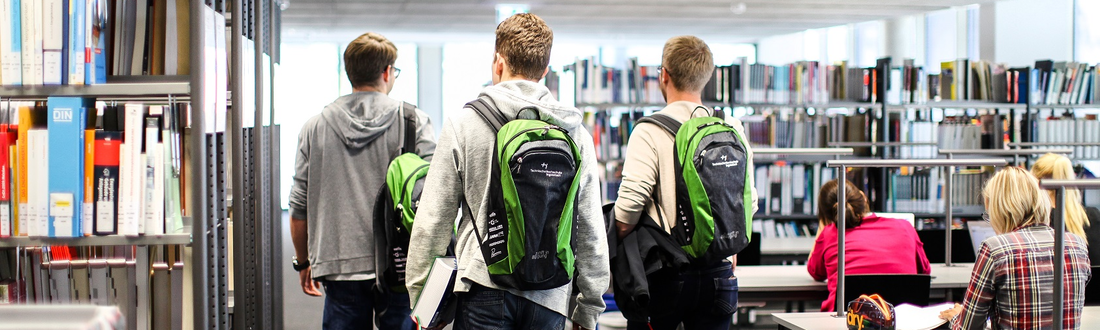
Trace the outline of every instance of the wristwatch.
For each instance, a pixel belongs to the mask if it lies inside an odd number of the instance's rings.
[[[293,269],[297,272],[301,272],[303,270],[307,269],[310,265],[309,261],[307,260],[299,261],[295,255],[292,260],[292,265]]]

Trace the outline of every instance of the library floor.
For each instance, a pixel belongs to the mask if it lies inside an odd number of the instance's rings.
[[[288,266],[283,268],[283,303],[283,316],[285,329],[321,329],[321,324],[324,298],[308,296],[302,292],[298,283],[298,274]],[[750,326],[732,326],[731,329],[776,329],[776,324],[770,317],[771,312],[783,312],[779,310],[771,311],[767,310],[757,311],[758,317],[756,323]],[[290,239],[289,225],[283,225],[283,231],[282,254],[288,258],[294,255],[293,246]],[[289,224],[289,216],[288,212],[283,212],[283,224]]]

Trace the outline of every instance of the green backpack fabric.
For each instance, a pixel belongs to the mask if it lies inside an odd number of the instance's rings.
[[[676,203],[677,225],[672,228],[672,235],[695,262],[712,263],[736,254],[747,246],[751,238],[752,212],[752,182],[747,182],[752,168],[748,162],[747,141],[721,118],[713,116],[693,118],[682,124],[667,115],[656,114],[640,119],[638,123],[651,123],[663,128],[673,136],[675,141]]]
[[[386,174],[386,182],[380,190],[373,217],[375,243],[376,287],[380,292],[406,293],[405,270],[412,226],[428,170],[429,163],[421,158],[416,152],[417,133],[415,106],[403,102],[402,111],[404,135],[398,156],[389,163]]]
[[[467,104],[496,131],[489,192],[487,221],[488,229],[484,238],[474,224],[475,234],[481,248],[491,279],[499,286],[526,291],[556,288],[571,282],[575,259],[572,249],[572,225],[580,181],[581,153],[565,129],[537,119],[507,118],[483,99],[478,99]],[[536,107],[520,109],[519,114],[532,111],[539,119]],[[462,207],[469,210],[468,205]]]

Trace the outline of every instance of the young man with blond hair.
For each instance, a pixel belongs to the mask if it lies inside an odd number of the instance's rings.
[[[580,151],[582,163],[576,174],[582,177],[574,211],[572,235],[576,270],[570,283],[552,289],[523,291],[503,286],[491,279],[475,230],[487,233],[490,175],[496,132],[475,110],[465,107],[444,123],[439,140],[439,150],[430,167],[412,235],[407,268],[407,284],[410,296],[415,298],[422,291],[433,259],[444,254],[451,237],[457,231],[456,255],[458,262],[458,273],[454,288],[458,302],[454,329],[563,329],[567,316],[577,328],[593,329],[604,306],[601,296],[609,286],[609,269],[605,229],[602,219],[596,160],[591,137],[582,124],[582,113],[576,108],[558,103],[547,88],[539,82],[547,72],[554,34],[542,19],[532,14],[517,14],[501,22],[496,29],[496,43],[492,69],[493,85],[483,89],[480,98],[506,118],[516,118],[522,109],[535,108],[534,112],[524,112],[527,117],[536,112],[544,121],[567,130]],[[470,208],[459,213],[463,200]]]
[[[637,125],[630,136],[623,166],[623,177],[614,209],[619,236],[624,237],[644,218],[659,222],[660,227],[669,232],[677,225],[675,137],[659,125]],[[650,278],[649,322],[628,321],[628,329],[675,329],[682,323],[687,330],[702,329],[728,329],[732,321],[732,315],[736,308],[737,282],[733,276],[732,263],[736,258],[709,265],[693,265],[684,270],[675,278]],[[658,112],[682,123],[696,117],[713,115],[714,111],[702,104],[702,91],[715,69],[711,52],[705,41],[693,36],[678,36],[668,40],[664,47],[658,82],[668,105]],[[727,122],[742,138],[745,134],[741,121],[729,118]],[[752,151],[745,142],[748,168],[752,168]],[[751,185],[753,181],[750,170],[745,183]],[[755,188],[752,192],[752,202],[757,198]],[[751,210],[756,211],[757,206],[754,202]]]
[[[296,255],[291,265],[299,272],[301,288],[306,295],[321,296],[320,286],[324,286],[325,304],[323,318],[323,329],[372,329],[372,316],[380,329],[412,329],[407,295],[394,294],[384,297],[372,290],[376,276],[375,269],[373,213],[379,190],[385,183],[386,170],[390,161],[399,154],[405,131],[403,107],[415,109],[417,141],[414,152],[428,160],[436,150],[430,118],[419,109],[388,97],[400,72],[395,66],[397,50],[394,44],[379,34],[366,33],[353,40],[344,51],[345,70],[355,92],[338,98],[304,124],[299,135],[293,184],[289,202],[291,213],[290,229]]]

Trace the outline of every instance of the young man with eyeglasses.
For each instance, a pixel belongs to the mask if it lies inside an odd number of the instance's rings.
[[[323,318],[323,329],[372,329],[376,320],[378,329],[412,329],[408,296],[395,294],[383,296],[374,291],[375,269],[373,213],[379,190],[385,183],[386,170],[390,162],[400,152],[405,130],[403,112],[404,102],[388,97],[401,70],[393,66],[397,57],[397,48],[380,34],[366,33],[353,40],[344,51],[345,71],[353,87],[353,93],[341,96],[304,124],[300,133],[295,163],[294,180],[289,202],[291,213],[290,229],[296,255],[291,264],[299,272],[301,289],[306,295],[321,296],[320,286],[324,287],[325,304]],[[435,149],[432,126],[428,115],[416,108],[417,143],[413,151],[429,162]]]

